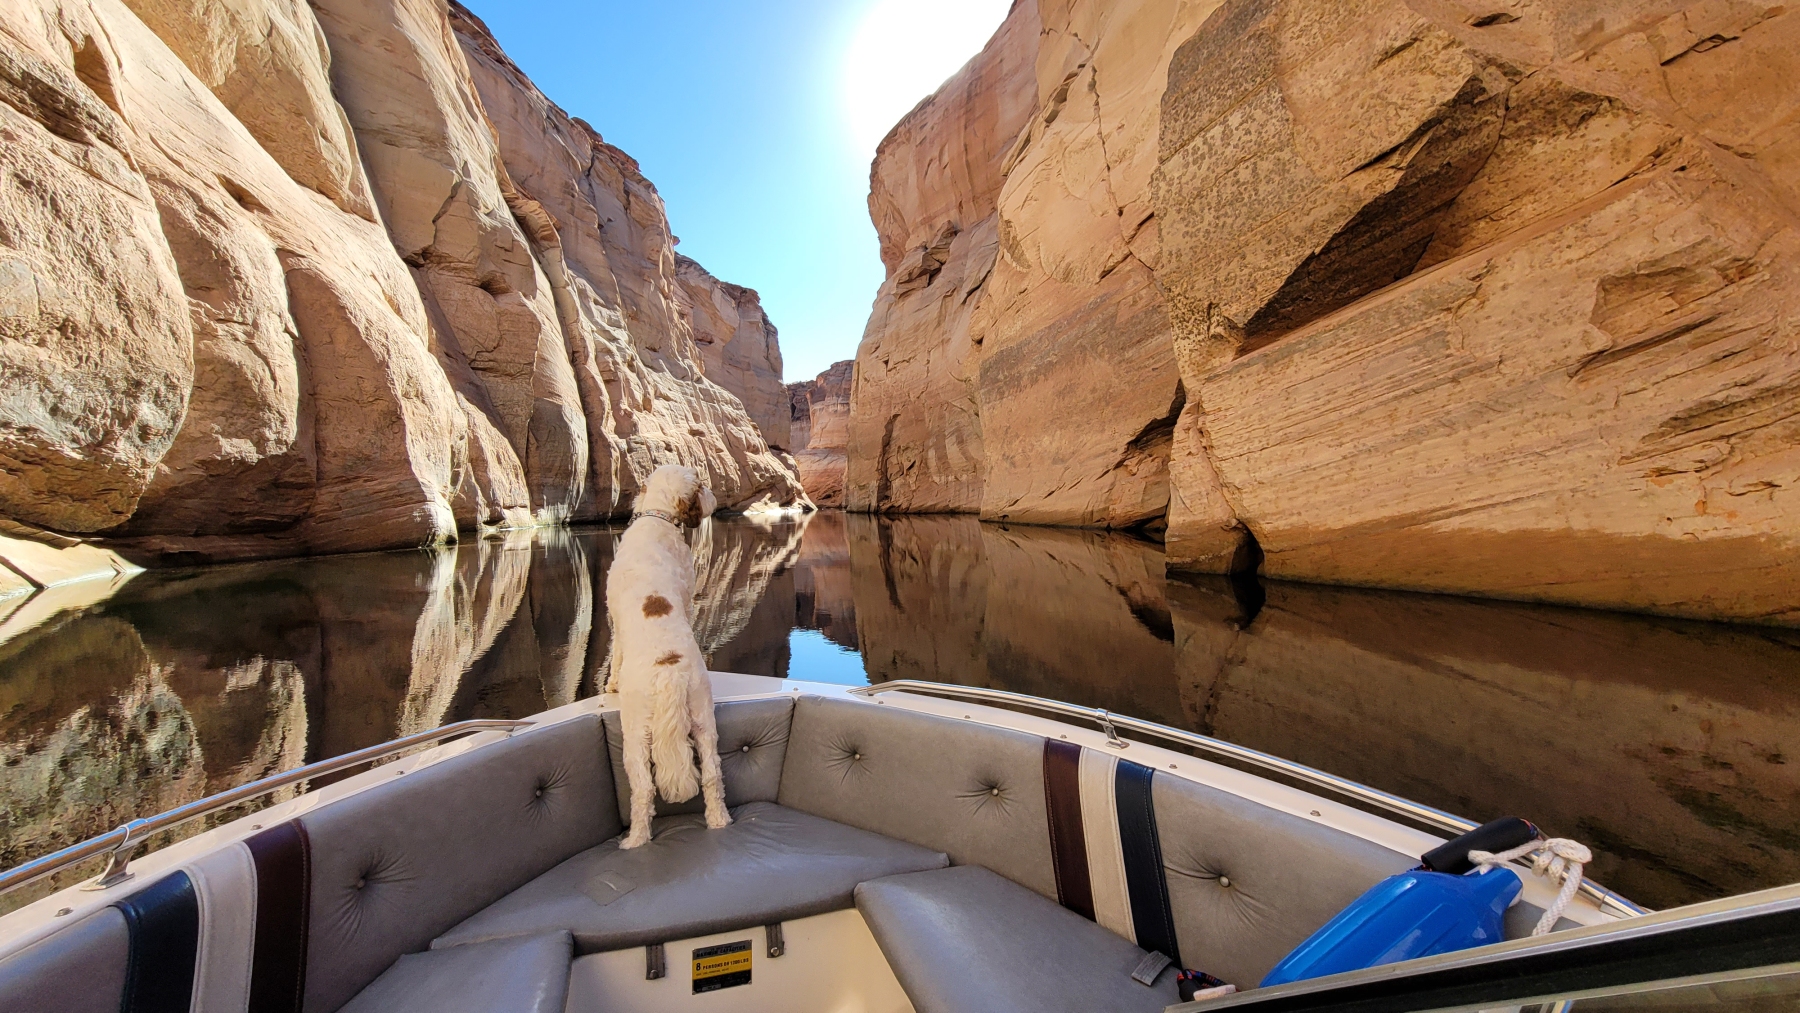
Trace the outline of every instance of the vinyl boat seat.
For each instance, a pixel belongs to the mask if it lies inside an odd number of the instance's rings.
[[[517,936],[564,930],[572,933],[577,954],[595,953],[779,922],[851,908],[858,883],[902,873],[944,869],[949,859],[942,853],[810,815],[770,802],[750,802],[733,809],[734,823],[721,831],[708,831],[700,814],[671,815],[654,821],[652,842],[638,849],[620,850],[618,837],[574,856],[459,924],[431,944],[438,951]]]
[[[1178,1000],[1175,967],[1160,969],[1148,987],[1132,977],[1148,954],[1136,945],[1032,891],[977,866],[960,866],[863,882],[856,890],[856,904],[917,1013],[1134,1013],[1157,1013]]]
[[[660,806],[649,845],[620,850],[629,797],[616,714],[581,715],[430,762],[206,853],[45,940],[0,956],[0,1010],[118,1011],[121,996],[169,995],[169,1008],[286,1009],[301,1013],[563,1009],[570,1000],[570,972],[587,956],[857,909],[917,1011],[1159,1010],[1175,1000],[1175,967],[1162,968],[1146,987],[1131,976],[1153,950],[1244,987],[1375,881],[1418,860],[1302,817],[1090,747],[865,701],[787,696],[723,702],[716,710],[731,827],[708,832],[696,805]]]
[[[567,997],[573,941],[567,931],[491,941],[458,948],[453,952],[429,951],[404,956],[341,1009],[342,1013],[563,1013]]]

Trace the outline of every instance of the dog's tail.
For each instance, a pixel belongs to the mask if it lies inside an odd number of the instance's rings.
[[[661,797],[669,803],[686,802],[699,792],[699,774],[691,740],[692,723],[689,711],[685,680],[658,677],[652,685],[652,761],[655,785]]]

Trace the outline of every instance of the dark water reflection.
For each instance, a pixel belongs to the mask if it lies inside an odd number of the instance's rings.
[[[1240,742],[1479,819],[1513,812],[1595,845],[1597,878],[1656,908],[1800,879],[1800,634],[1460,599],[1296,585],[1166,581],[1158,547],[1123,536],[986,525],[964,518],[877,519],[828,513],[802,521],[717,523],[704,573],[697,631],[714,669],[848,681],[916,678],[997,687],[1100,706]],[[0,864],[13,865],[116,825],[270,773],[467,717],[520,717],[594,693],[608,652],[603,588],[616,534],[593,530],[522,533],[447,550],[277,562],[140,575],[116,590],[75,586],[0,607]]]

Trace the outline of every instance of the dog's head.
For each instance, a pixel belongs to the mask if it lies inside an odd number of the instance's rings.
[[[696,527],[717,510],[717,499],[694,468],[681,465],[663,465],[652,473],[638,502],[638,509],[663,511],[678,518],[686,527]]]

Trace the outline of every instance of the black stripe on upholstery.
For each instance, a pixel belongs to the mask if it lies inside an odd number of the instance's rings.
[[[1116,764],[1115,791],[1122,855],[1137,945],[1144,949],[1164,953],[1181,967],[1150,788],[1155,771],[1149,767],[1120,758]]]
[[[129,931],[128,959],[121,1013],[188,1013],[192,1000],[199,941],[199,904],[194,885],[186,873],[177,871],[113,906],[124,915]]]
[[[1093,921],[1095,916],[1079,786],[1081,746],[1066,741],[1046,739],[1043,760],[1050,840],[1059,902],[1065,907]]]
[[[256,915],[249,1006],[249,1013],[299,1013],[303,1002],[310,901],[310,843],[299,821],[291,821],[260,832],[246,842],[253,857],[257,884]]]

